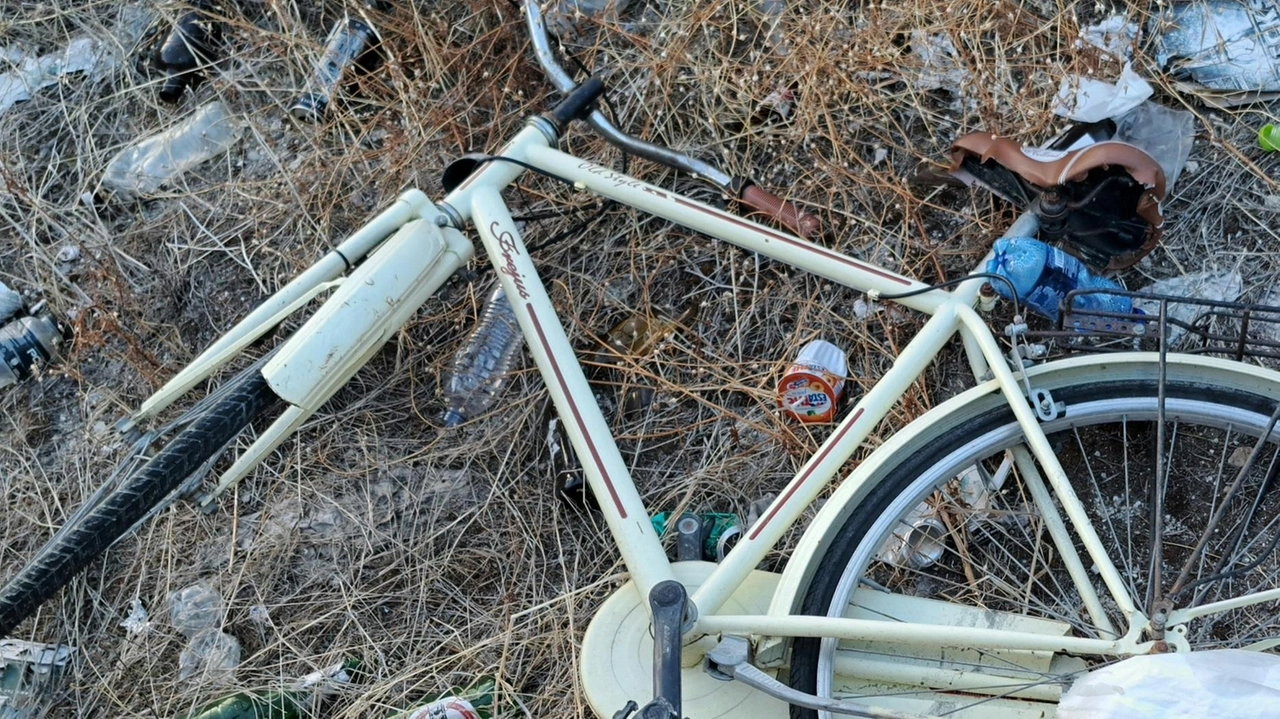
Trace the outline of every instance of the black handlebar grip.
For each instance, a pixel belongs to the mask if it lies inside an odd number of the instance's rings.
[[[603,81],[595,77],[590,77],[584,82],[580,84],[546,115],[562,130],[571,122],[586,117],[593,109],[594,103],[603,93],[605,89]]]
[[[751,208],[770,217],[795,232],[799,237],[807,239],[821,235],[822,223],[817,217],[802,210],[799,206],[753,184],[746,184],[740,192],[740,201]]]

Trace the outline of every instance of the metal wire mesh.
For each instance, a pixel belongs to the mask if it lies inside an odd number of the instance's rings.
[[[1137,292],[1095,289],[1071,291],[1064,299],[1058,319],[1050,329],[1027,331],[1028,341],[1043,343],[1061,351],[1117,352],[1126,351],[1161,351],[1209,355],[1240,360],[1251,358],[1280,360],[1280,307],[1255,304],[1207,300]],[[1127,312],[1100,311],[1092,308],[1091,295],[1127,298],[1133,309]]]

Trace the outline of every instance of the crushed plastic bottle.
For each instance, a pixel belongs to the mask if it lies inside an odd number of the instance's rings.
[[[506,383],[511,369],[518,359],[523,343],[523,337],[517,321],[503,290],[499,287],[491,295],[486,303],[477,326],[462,349],[456,355],[451,369],[445,377],[444,390],[447,407],[442,417],[446,427],[454,427],[483,413],[493,406]]]
[[[221,631],[225,609],[221,595],[207,583],[202,581],[170,594],[171,620],[175,628],[190,640],[179,656],[179,678],[184,679],[200,673],[206,679],[228,678],[239,664],[241,655],[240,644],[234,636]]]
[[[294,117],[309,122],[317,122],[322,118],[333,99],[347,70],[353,66],[366,71],[373,69],[379,59],[378,47],[380,40],[377,31],[365,17],[348,15],[334,25],[327,39],[324,51],[310,78],[307,91],[288,109]],[[381,0],[365,0],[364,4],[369,10],[386,11],[387,5]]]
[[[104,192],[124,198],[145,197],[154,193],[168,182],[195,166],[226,151],[240,138],[243,131],[243,122],[220,101],[215,101],[200,108],[184,120],[164,131],[124,149],[108,163],[101,185]]]
[[[1055,321],[1059,318],[1060,307],[1067,294],[1076,289],[1123,290],[1118,284],[1109,279],[1095,275],[1079,260],[1060,249],[1028,237],[1010,237],[997,240],[993,247],[994,257],[988,263],[986,271],[1009,279],[1016,290],[1018,300],[1036,313]],[[1130,298],[1118,295],[1096,293],[1079,295],[1074,299],[1072,309],[1075,314],[1098,312],[1133,314],[1133,304]],[[990,283],[996,292],[1006,299],[1012,299],[1008,284],[997,280]]]

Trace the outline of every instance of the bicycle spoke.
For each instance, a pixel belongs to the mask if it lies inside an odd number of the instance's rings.
[[[884,610],[912,621],[911,596],[949,603],[958,609],[1003,612],[1053,622],[1077,640],[1101,638],[1124,646],[1125,637],[1146,626],[1144,614],[1156,602],[1171,613],[1165,623],[1195,650],[1217,647],[1275,651],[1280,648],[1280,497],[1271,486],[1280,483],[1280,461],[1270,421],[1275,400],[1223,411],[1184,382],[1178,390],[1158,400],[1154,382],[1138,402],[1066,401],[1066,413],[1042,424],[1052,455],[1039,443],[1034,455],[1014,419],[978,432],[956,430],[953,442],[904,464],[908,480],[891,510],[920,528],[921,497],[946,529],[914,537],[912,546],[930,550],[921,567],[878,562],[850,567],[903,598],[903,610]],[[1053,655],[1053,667],[1003,652],[950,656],[917,675],[909,656],[893,667],[890,647],[842,641],[832,645],[848,651],[849,691],[871,695],[882,694],[864,682],[906,685],[937,714],[953,709],[961,716],[981,716],[1008,701],[1053,701],[1036,683],[1067,684],[1082,667],[1093,669],[1123,658],[1123,652],[1099,657],[1085,654]],[[1013,472],[996,481],[990,475],[1003,458],[1012,458]],[[1018,673],[999,659],[1006,658],[1049,676]],[[857,679],[858,658],[876,665],[864,680]],[[1179,597],[1172,590],[1184,567],[1190,567]],[[872,525],[878,537],[887,536],[884,520]],[[1245,452],[1256,456],[1251,467],[1242,467]],[[974,477],[986,482],[987,492],[980,493]],[[850,606],[853,616],[875,617]],[[1139,643],[1157,638],[1135,634]],[[997,686],[1013,671],[1009,686]],[[994,663],[989,677],[977,676]]]
[[[1032,495],[1033,500],[1048,528],[1067,571],[1095,625],[1114,636],[1119,636],[1109,619],[1066,526],[1054,503],[1052,496],[1027,448],[1019,445],[1009,450],[1013,455],[1023,481]]]

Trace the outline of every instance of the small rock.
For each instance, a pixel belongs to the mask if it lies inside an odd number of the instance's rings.
[[[1238,447],[1233,451],[1228,460],[1228,464],[1233,467],[1240,468],[1244,467],[1253,449],[1251,445],[1243,445]]]

